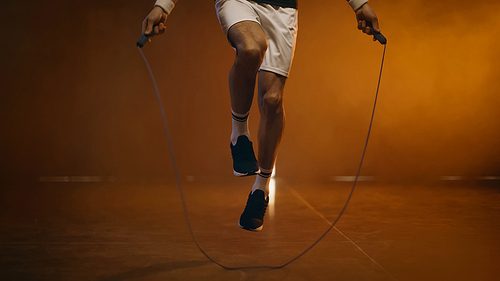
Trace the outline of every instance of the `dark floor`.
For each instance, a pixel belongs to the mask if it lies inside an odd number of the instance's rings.
[[[3,186],[0,195],[0,280],[376,280],[498,280],[500,273],[500,190],[498,186],[428,184],[416,186],[387,185],[360,183],[346,212],[337,225],[318,245],[299,259],[284,268],[274,270],[262,269],[225,270],[211,262],[198,250],[189,233],[177,187],[160,185],[154,186],[94,183],[40,183],[30,186]],[[216,260],[230,267],[265,265],[281,265],[303,251],[324,232],[339,213],[351,188],[351,184],[312,185],[293,186],[277,183],[275,204],[269,209],[263,231],[258,233],[243,231],[237,227],[237,220],[244,206],[252,179],[242,179],[242,186],[204,186],[189,184],[185,186],[187,202],[195,234],[205,251]]]

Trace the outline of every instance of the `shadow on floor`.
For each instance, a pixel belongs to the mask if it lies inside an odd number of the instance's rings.
[[[100,281],[109,281],[132,280],[148,276],[167,272],[179,269],[193,268],[202,266],[212,263],[209,261],[199,261],[193,261],[173,262],[163,263],[147,266],[148,267],[139,268],[103,279]]]

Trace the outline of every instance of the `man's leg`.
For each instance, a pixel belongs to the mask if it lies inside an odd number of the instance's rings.
[[[283,96],[285,83],[287,78],[283,76],[267,71],[260,71],[259,74],[258,97],[258,101],[260,113],[260,120],[258,132],[258,140],[259,146],[258,153],[258,157],[261,167],[267,170],[271,170],[273,168],[277,152],[277,148],[280,142],[284,127],[284,115]]]
[[[228,38],[236,49],[236,56],[235,61],[229,75],[229,83],[231,99],[231,104],[232,110],[240,114],[247,113],[250,109],[252,102],[257,72],[263,59],[267,46],[267,40],[264,32],[258,23],[251,21],[243,21],[236,24],[229,29],[228,34]]]
[[[285,118],[284,114],[283,97],[285,83],[287,78],[283,76],[267,71],[259,71],[258,99],[260,118],[258,133],[258,159],[261,171],[257,178],[253,187],[252,191],[259,189],[264,191],[266,198],[269,192],[269,181],[276,158],[278,148],[284,128],[284,122]]]
[[[238,176],[252,175],[258,172],[258,167],[247,126],[247,120],[253,98],[257,72],[263,59],[267,46],[267,40],[264,32],[258,23],[251,21],[242,21],[232,26],[228,32],[228,38],[232,44],[236,49],[236,56],[234,64],[230,72],[229,79],[229,83],[231,99],[231,106],[233,119],[232,123],[231,146],[234,174]]]
[[[269,200],[269,182],[276,157],[278,145],[279,145],[283,131],[284,125],[283,93],[286,77],[270,72],[264,71],[260,71],[259,76],[258,99],[261,118],[259,124],[258,139],[259,143],[258,147],[258,155],[260,166],[260,172],[257,176],[248,199],[246,207],[240,218],[239,226],[247,230],[254,231],[260,231],[263,226],[263,220]]]

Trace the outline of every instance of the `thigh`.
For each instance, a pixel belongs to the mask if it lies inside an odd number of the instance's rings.
[[[260,25],[260,19],[255,9],[249,1],[245,0],[216,0],[215,3],[216,12],[222,29],[224,33],[227,37],[230,44],[235,48],[237,43],[245,42],[245,40],[257,41],[259,42],[266,41],[265,34]]]
[[[249,48],[257,48],[260,50],[265,51],[267,48],[267,41],[266,36],[259,23],[251,21],[243,21],[233,25],[228,31],[228,39],[231,45],[238,50]]]

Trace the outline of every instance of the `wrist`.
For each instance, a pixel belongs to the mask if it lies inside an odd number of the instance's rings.
[[[363,6],[369,1],[367,0],[348,0],[349,5],[350,5],[354,12],[355,11],[359,9]]]
[[[170,14],[170,13],[173,9],[175,5],[175,3],[171,0],[157,0],[155,4],[155,7],[160,7],[165,13]]]

